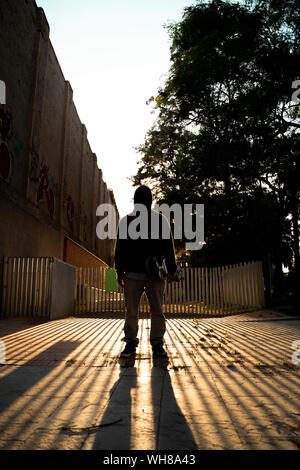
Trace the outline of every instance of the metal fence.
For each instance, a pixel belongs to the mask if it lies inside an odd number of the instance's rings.
[[[4,257],[2,288],[2,298],[1,313],[7,317],[17,316],[44,317],[48,315],[50,306],[50,292],[51,274],[53,262],[53,258],[12,258]]]
[[[163,301],[163,310],[165,314],[176,315],[180,314],[209,315],[218,316],[258,310],[264,307],[264,286],[262,266],[261,261],[252,262],[223,267],[207,268],[187,268],[183,269],[184,279],[179,283],[166,283]],[[125,301],[123,288],[119,287],[117,292],[105,292],[105,280],[106,268],[77,268],[76,309],[76,314],[93,313],[102,313],[107,314],[125,311]],[[150,313],[150,307],[145,293],[143,293],[140,303],[140,313]]]
[[[262,263],[258,261],[229,266],[210,268],[201,267],[197,268],[185,268],[183,272],[184,278],[180,283],[166,283],[163,301],[163,310],[165,314],[176,315],[188,314],[214,316],[232,314],[258,310],[264,307],[264,287],[262,267]],[[17,316],[38,317],[47,317],[51,308],[51,289],[54,258],[4,258],[1,313],[7,317]],[[125,301],[123,288],[118,287],[118,292],[105,292],[105,279],[107,268],[76,268],[76,282],[74,287],[75,313],[79,315],[83,314],[98,313],[105,314],[125,312]],[[150,309],[148,300],[144,292],[140,302],[140,313],[150,314]]]

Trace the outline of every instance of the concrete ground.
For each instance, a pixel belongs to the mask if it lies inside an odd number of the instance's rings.
[[[119,318],[71,318],[47,322],[8,319],[0,321],[0,339],[6,346],[6,364],[0,367],[0,449],[124,450],[269,449],[300,449],[300,402],[299,398],[300,366],[292,364],[293,341],[300,340],[300,318],[267,312],[206,319],[177,318],[167,319],[166,348],[171,359],[167,368],[153,367],[149,343],[150,319],[140,319],[140,342],[134,367],[121,368],[117,358],[125,343],[121,343],[123,320]]]

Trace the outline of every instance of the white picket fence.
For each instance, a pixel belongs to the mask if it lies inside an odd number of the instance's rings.
[[[44,317],[48,315],[49,311],[49,300],[51,277],[53,258],[28,258],[6,257],[4,259],[2,286],[2,297],[1,314],[7,317],[19,316],[30,317]]]
[[[230,266],[210,268],[187,268],[183,270],[184,279],[179,283],[166,283],[163,301],[163,312],[168,315],[182,315],[186,314],[212,316],[225,315],[258,310],[264,308],[264,285],[262,267],[262,263],[258,261]],[[3,316],[47,317],[50,311],[51,303],[51,287],[54,258],[4,258],[1,311]],[[125,301],[123,288],[118,287],[118,292],[105,292],[105,284],[106,268],[85,268],[76,268],[76,282],[74,288],[75,314],[100,314],[125,313]],[[140,314],[150,314],[150,309],[145,292],[140,299]]]
[[[60,318],[75,314],[75,297],[76,275],[75,267],[55,258],[49,257],[19,258],[15,257],[4,257],[1,297],[1,308],[0,312],[3,317],[39,317],[51,319]]]
[[[258,310],[264,308],[264,286],[262,265],[261,261],[252,262],[223,267],[207,268],[202,267],[196,268],[187,268],[183,270],[184,279],[179,283],[166,283],[163,302],[163,310],[165,314],[176,315],[192,314],[197,315],[211,315],[215,316],[233,314]],[[105,278],[106,268],[77,268],[76,309],[76,314],[97,313],[107,314],[125,312],[125,301],[123,288],[119,287],[117,292],[105,292]],[[150,308],[145,292],[140,299],[140,314],[150,314]]]

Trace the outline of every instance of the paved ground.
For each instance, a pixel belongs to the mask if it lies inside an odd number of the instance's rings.
[[[0,338],[6,345],[6,364],[0,367],[0,449],[17,449],[36,450],[41,449],[170,450],[219,449],[300,449],[300,403],[299,399],[300,367],[292,364],[292,342],[300,339],[300,318],[265,312],[216,319],[167,319],[166,345],[171,361],[166,369],[153,367],[149,342],[149,319],[140,320],[140,343],[134,367],[120,368],[118,356],[123,346],[121,342],[123,319],[85,318],[71,318],[49,322],[35,322],[27,320],[0,320]]]

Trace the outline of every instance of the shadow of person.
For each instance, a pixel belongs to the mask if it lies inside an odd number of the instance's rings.
[[[151,376],[152,392],[152,399],[153,403],[157,402],[158,395],[160,398],[160,409],[159,416],[155,415],[156,421],[155,425],[156,437],[156,450],[196,450],[198,448],[188,424],[177,402],[173,389],[171,378],[167,369],[160,369],[153,367]]]
[[[100,422],[96,429],[90,431],[93,441],[91,446],[94,450],[196,450],[197,446],[194,440],[192,433],[186,420],[177,403],[174,393],[170,376],[168,370],[163,367],[153,367],[150,375],[142,375],[138,386],[137,375],[137,369],[134,367],[125,369],[121,368],[119,377],[110,391],[110,399]],[[146,449],[147,443],[152,447]]]
[[[130,372],[125,375],[125,370],[121,367],[119,379],[114,384],[110,391],[110,398],[100,424],[97,429],[93,432],[94,436],[94,440],[92,448],[95,450],[129,450],[131,446],[131,430],[132,408],[132,403],[131,390],[137,387],[137,375],[136,368],[130,368]]]

